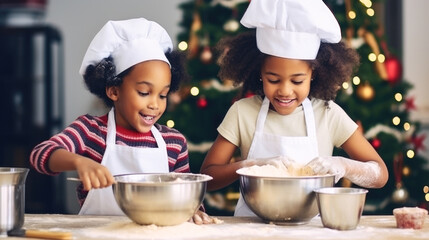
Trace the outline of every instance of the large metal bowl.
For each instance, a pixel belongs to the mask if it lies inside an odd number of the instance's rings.
[[[237,171],[240,181],[240,191],[248,207],[258,216],[267,222],[284,225],[292,225],[305,224],[319,213],[315,193],[313,190],[325,187],[332,187],[334,184],[334,175],[310,176],[286,177],[270,177],[249,175],[245,173],[244,168]]]
[[[168,226],[180,224],[190,219],[200,206],[205,196],[207,181],[212,179],[210,176],[201,174],[183,173],[167,173],[163,174],[137,174],[115,175],[116,182],[113,186],[113,190],[116,201],[124,213],[133,221],[142,225],[148,225],[153,224],[161,226]]]

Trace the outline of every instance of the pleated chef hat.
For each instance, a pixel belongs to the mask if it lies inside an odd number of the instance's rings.
[[[164,54],[173,50],[172,42],[168,34],[164,28],[157,23],[143,18],[136,18],[134,19],[115,21],[108,21],[96,35],[90,44],[84,57],[79,73],[83,76],[87,67],[98,63],[103,59],[112,56],[114,62],[116,66],[116,75],[136,64],[144,61],[153,60],[162,60],[171,65]]]
[[[264,53],[275,56],[286,58],[309,60],[316,58],[321,42],[338,43],[341,39],[341,32],[339,24],[330,10],[322,0],[251,0],[250,4],[241,20],[241,24],[248,28],[256,28],[257,45],[259,50]]]

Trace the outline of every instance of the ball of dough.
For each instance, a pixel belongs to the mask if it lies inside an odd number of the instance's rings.
[[[396,208],[392,211],[395,217],[398,229],[399,228],[407,228],[420,229],[423,227],[425,219],[429,212],[425,209],[420,208],[416,207],[404,207],[400,208]]]

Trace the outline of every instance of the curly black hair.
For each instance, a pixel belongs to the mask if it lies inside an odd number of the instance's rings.
[[[236,86],[242,85],[242,94],[243,96],[250,91],[256,94],[263,96],[263,86],[260,80],[261,72],[261,67],[267,55],[261,52],[257,47],[255,30],[251,30],[232,37],[227,37],[220,40],[216,46],[216,52],[219,57],[219,62],[220,69],[218,76],[222,79],[232,80]],[[349,48],[342,42],[334,44],[322,42],[315,60],[307,60],[313,70],[313,82],[312,80],[309,96],[311,98],[318,98],[327,101],[334,100],[338,91],[343,83],[349,80],[354,71],[357,70],[359,63],[359,54],[353,49]]]
[[[106,57],[98,63],[87,67],[83,78],[87,88],[92,93],[103,100],[107,107],[113,107],[113,102],[106,94],[106,87],[119,86],[123,83],[123,78],[131,71],[133,67],[127,69],[118,75],[115,75],[116,68],[113,57]],[[171,84],[169,93],[177,91],[182,83],[189,81],[189,76],[186,70],[185,62],[186,58],[185,53],[176,50],[165,54],[171,66]]]

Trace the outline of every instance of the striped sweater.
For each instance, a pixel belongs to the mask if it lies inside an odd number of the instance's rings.
[[[87,114],[78,118],[61,132],[53,136],[49,139],[35,146],[30,155],[30,162],[36,171],[49,175],[57,175],[60,173],[51,171],[48,166],[48,162],[51,155],[56,149],[63,149],[92,159],[100,163],[106,148],[107,122],[107,114],[100,117],[91,116]],[[187,144],[185,137],[178,131],[159,124],[154,124],[160,132],[166,144],[169,164],[169,168],[170,172],[190,172]],[[123,128],[117,125],[117,129],[116,144],[125,145],[135,147],[157,147],[156,141],[151,132],[145,133],[140,133]],[[83,204],[87,194],[83,189],[83,185],[81,183],[77,189],[78,196],[80,204]]]

